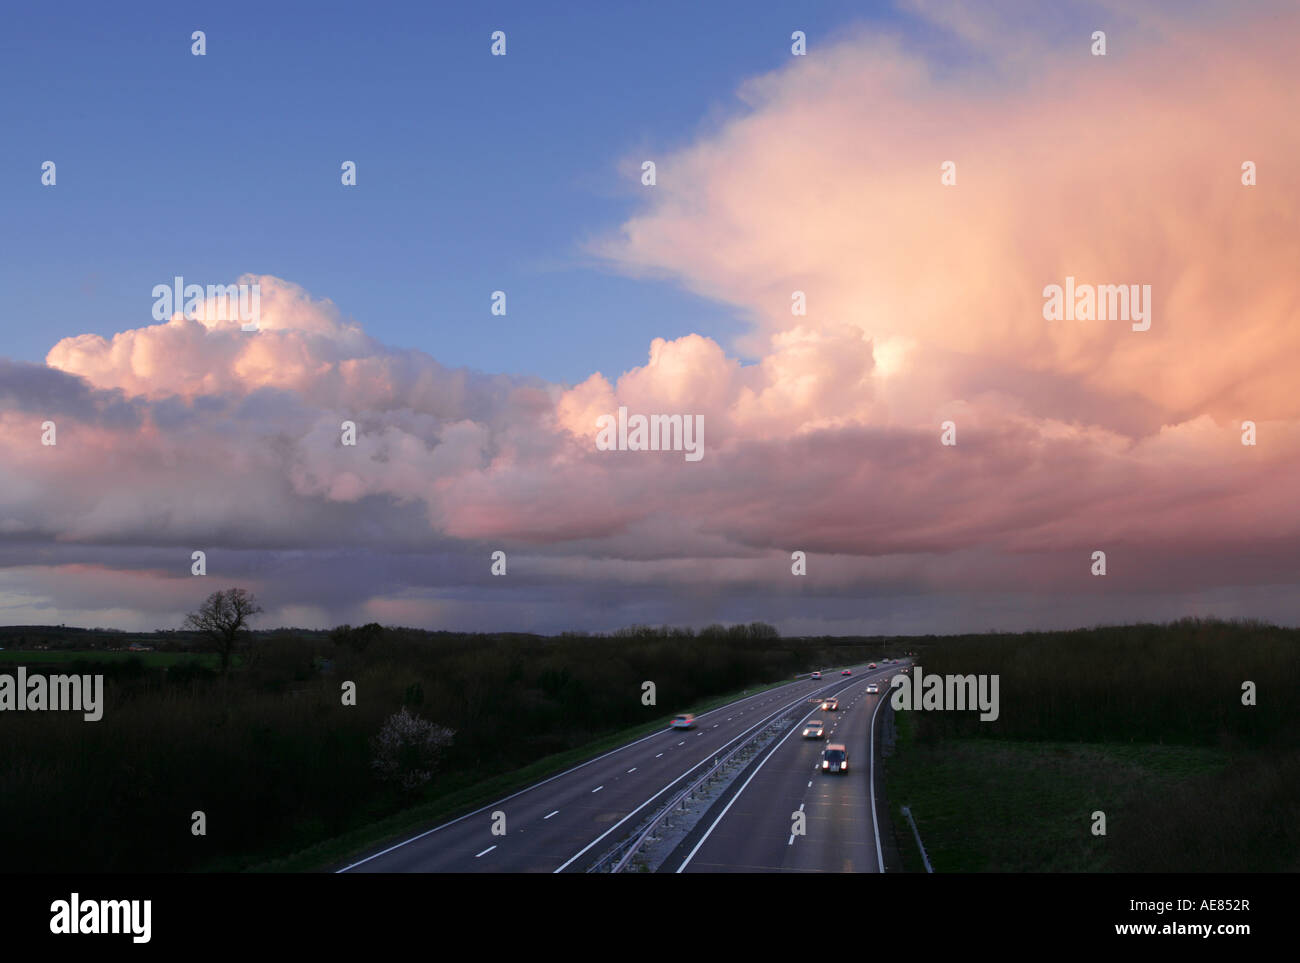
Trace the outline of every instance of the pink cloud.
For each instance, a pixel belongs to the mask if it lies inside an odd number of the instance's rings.
[[[84,334],[55,344],[42,371],[0,370],[0,533],[72,543],[302,547],[455,545],[486,566],[485,543],[531,553],[534,576],[619,587],[646,578],[682,594],[695,585],[790,587],[789,552],[821,553],[819,589],[852,595],[860,585],[904,585],[935,590],[1098,590],[1077,576],[1092,549],[1111,546],[1127,585],[1155,590],[1198,579],[1219,587],[1290,577],[1300,533],[1292,492],[1300,465],[1300,399],[1291,387],[1299,351],[1300,185],[1289,173],[1300,146],[1300,84],[1290,46],[1300,13],[1267,5],[1230,18],[1123,15],[1108,58],[1093,58],[1077,36],[1024,46],[1036,22],[991,32],[950,5],[926,2],[914,7],[947,27],[972,64],[942,71],[895,40],[857,34],[741,87],[745,110],[660,163],[661,179],[647,207],[596,248],[622,271],[671,277],[756,319],[736,349],[697,334],[651,342],[644,363],[569,386],[448,369],[427,355],[379,344],[332,305],[275,276],[245,276],[262,287],[261,331],[176,317],[104,338]],[[623,406],[634,412],[704,416],[705,457],[595,450],[596,419]],[[1086,284],[1151,284],[1154,316],[1148,332],[1123,321],[1044,321],[1042,288],[1071,276]],[[397,591],[375,597],[367,611],[396,619],[461,610]],[[59,422],[58,448],[38,444],[44,418]],[[940,162],[957,163],[957,186],[940,185]],[[1258,164],[1259,186],[1240,184],[1244,160]],[[957,446],[940,445],[941,421],[956,422]],[[358,445],[340,444],[342,422],[357,424]],[[1257,423],[1258,445],[1240,444],[1245,420]],[[1191,553],[1216,577],[1178,568]],[[807,295],[807,314],[791,313],[793,291]]]

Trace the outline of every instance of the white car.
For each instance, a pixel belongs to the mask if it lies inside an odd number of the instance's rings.
[[[878,694],[879,690],[878,684],[874,683],[870,683],[866,689],[866,694]]]
[[[820,720],[809,720],[803,730],[803,738],[821,739],[825,737],[825,732],[824,723]]]

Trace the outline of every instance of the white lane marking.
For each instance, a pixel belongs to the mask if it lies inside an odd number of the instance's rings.
[[[675,872],[682,873],[709,836],[767,761],[774,755],[780,747],[795,732],[800,730],[797,723],[784,738],[779,740],[758,765],[734,795]],[[874,781],[872,781],[872,816],[878,855],[878,867],[883,867],[883,858],[880,854],[879,828],[875,813]],[[875,716],[873,713],[870,739],[872,739],[871,770],[874,774],[874,728]],[[792,833],[788,845],[794,842]],[[805,721],[812,711],[807,710]],[[877,704],[877,712],[884,699]]]
[[[636,771],[637,767],[632,767],[631,769],[627,770],[628,775],[629,774]]]
[[[475,859],[476,858],[482,857],[482,856],[496,848],[496,845],[494,844],[476,855]]]
[[[590,792],[594,793],[600,791],[603,789],[603,785],[597,787]]]
[[[713,831],[765,764],[794,733],[800,731],[800,725],[798,721],[784,737],[779,740],[757,766],[706,831],[680,865],[675,872],[682,873],[693,857],[707,840]],[[806,721],[813,711],[809,708],[800,722]]]
[[[354,868],[478,814],[497,808],[502,804],[516,797],[532,791],[607,757],[659,736],[660,732],[656,732],[609,751],[515,792],[509,795],[456,818],[413,836],[378,852],[354,862],[336,871],[336,873],[344,873]],[[742,702],[751,697],[743,697],[736,702]],[[710,714],[719,710],[710,710],[702,715]]]
[[[655,758],[659,758],[663,755],[662,751],[661,753],[657,754]]]
[[[799,811],[803,811],[804,809],[804,803],[801,803],[800,808],[799,806]]]
[[[810,780],[807,785],[810,787],[812,786],[812,781]],[[814,769],[816,769],[816,767],[814,764]]]
[[[684,745],[684,740],[676,744],[679,746]]]
[[[554,870],[553,874],[561,873],[582,856],[656,799],[677,784],[684,777],[680,776],[675,778],[592,841]],[[785,705],[776,713],[771,714],[723,745],[724,749],[734,744],[746,735],[780,715],[795,708],[801,700],[797,699]]]
[[[409,844],[485,811],[491,810],[516,797],[532,791],[600,760],[646,741],[657,737],[661,733],[655,732],[609,751],[515,792],[509,795],[440,825],[411,837],[385,849],[356,861],[334,872],[343,873]],[[741,704],[756,697],[749,697],[746,691],[740,700],[734,701],[731,705]],[[701,715],[708,715],[726,708],[725,706],[718,709],[709,710]],[[798,686],[798,682],[784,684],[779,687]],[[739,714],[744,715],[743,709]]]
[[[544,820],[548,819],[552,817],[557,814],[558,814],[559,810],[556,810],[544,817]]]

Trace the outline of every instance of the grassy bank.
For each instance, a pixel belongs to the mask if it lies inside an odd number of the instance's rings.
[[[886,767],[886,786],[907,871],[923,871],[916,843],[900,807],[909,805],[935,872],[1231,872],[1294,871],[1300,867],[1300,753],[1294,706],[1300,693],[1300,632],[1257,624],[1187,620],[1167,626],[1114,627],[1086,632],[974,636],[941,640],[926,653],[925,674],[998,673],[1002,709],[997,722],[980,723],[973,712],[897,712],[898,746]],[[1264,694],[1256,706],[1242,703],[1242,684],[1252,680]],[[1093,835],[1092,813],[1105,813],[1106,835]]]

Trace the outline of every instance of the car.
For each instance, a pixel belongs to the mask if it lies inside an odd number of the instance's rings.
[[[696,724],[694,715],[690,713],[682,713],[675,716],[671,723],[671,727],[675,729],[689,729],[695,727]]]
[[[822,754],[821,768],[823,772],[840,774],[846,772],[848,768],[848,753],[845,744],[828,744]]]
[[[878,684],[874,683],[870,683],[866,689],[867,694],[878,694],[879,688]]]
[[[842,676],[849,676],[852,674],[850,669],[845,668],[841,673]]]
[[[811,678],[815,680],[823,678],[820,671],[815,671],[811,673]]]
[[[825,730],[823,721],[819,720],[809,720],[806,724],[803,730],[803,738],[821,739],[824,738]]]
[[[837,698],[831,698],[822,702],[821,708],[826,711],[837,711],[839,707],[838,700]]]
[[[868,666],[869,669],[875,669],[879,666],[874,662],[870,662]]]

